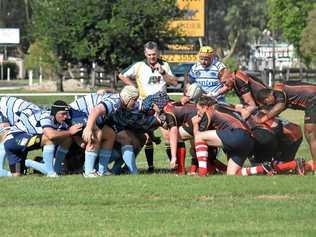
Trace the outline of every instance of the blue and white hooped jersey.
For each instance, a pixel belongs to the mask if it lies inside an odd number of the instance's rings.
[[[101,100],[103,96],[102,94],[91,93],[81,97],[69,104],[70,107],[78,111],[80,111],[87,114],[87,115],[90,113],[91,109],[95,107]]]
[[[101,104],[105,107],[106,111],[106,116],[108,116],[114,113],[122,108],[122,105],[121,100],[119,94],[112,94],[108,93],[103,95],[101,101],[97,104]]]
[[[118,110],[114,113],[113,113],[109,116],[110,126],[112,126],[116,132],[118,132],[122,130],[127,129],[137,132],[144,132],[148,131],[153,128],[155,123],[156,123],[156,118],[153,116],[147,115],[143,112],[142,111],[142,99],[140,98],[139,97],[132,109],[122,109]]]
[[[19,98],[13,97],[1,97],[0,102],[0,111],[3,117],[5,117],[11,126],[13,126],[19,119],[21,112],[23,112],[27,114],[32,113],[32,111],[37,111],[42,110],[36,105],[32,104],[32,103]]]
[[[49,127],[56,130],[66,130],[70,127],[67,123],[63,123],[61,124],[57,122],[56,121],[54,117],[55,116],[52,116],[50,111],[42,110],[36,112],[32,114],[29,114],[21,113],[19,121],[15,123],[15,125],[11,127],[11,132],[9,133],[15,133],[24,132],[30,134],[30,135],[43,134],[43,129]]]
[[[219,74],[221,70],[225,68],[224,64],[216,60],[214,60],[211,65],[205,68],[198,62],[192,66],[190,71],[189,74],[189,82],[192,83],[197,82],[201,87],[205,93],[217,94],[218,90],[224,85],[219,81]],[[221,95],[216,98],[220,100],[225,98]]]
[[[70,110],[71,124],[77,124],[79,123],[84,125],[85,126],[88,119],[88,117],[91,111],[96,105],[100,103],[104,94],[101,94],[91,93],[79,98],[68,105],[71,107]],[[97,118],[97,124],[101,127],[104,123],[104,118],[105,117],[101,116]]]

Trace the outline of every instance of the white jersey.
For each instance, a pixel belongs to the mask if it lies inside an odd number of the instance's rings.
[[[132,65],[121,73],[126,77],[132,78],[135,79],[137,84],[141,99],[142,98],[144,98],[157,92],[162,91],[166,91],[166,83],[162,75],[157,71],[159,70],[154,70],[148,65],[146,61],[141,61]],[[159,60],[158,63],[159,62],[166,73],[172,76],[173,76],[173,74],[168,63],[164,61]]]

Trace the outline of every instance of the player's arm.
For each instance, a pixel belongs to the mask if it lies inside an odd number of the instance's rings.
[[[279,102],[277,103],[265,114],[260,118],[260,123],[264,123],[280,114],[280,113],[286,109],[286,104],[282,102]]]
[[[80,131],[82,128],[82,124],[76,124],[72,126],[67,130],[57,130],[51,127],[44,127],[43,129],[43,133],[49,140],[60,139],[58,138],[68,137],[73,135]]]
[[[134,82],[132,81],[130,77],[125,76],[121,73],[118,75],[119,79],[123,81],[125,85],[129,85],[136,86]]]
[[[101,103],[94,107],[90,112],[86,126],[84,130],[83,129],[83,134],[82,136],[84,141],[87,142],[91,142],[93,138],[93,129],[96,123],[97,118],[100,116],[105,115],[107,111],[106,110],[105,105],[104,105]]]
[[[269,109],[265,115],[260,118],[260,122],[263,123],[278,115],[283,111],[286,109],[287,97],[285,93],[280,91],[275,91],[273,94],[275,100],[275,104]]]

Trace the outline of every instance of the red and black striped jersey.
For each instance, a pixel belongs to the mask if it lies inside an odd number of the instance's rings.
[[[246,104],[245,103],[242,98],[243,95],[249,92],[250,92],[256,104],[258,105],[258,103],[256,97],[257,92],[262,89],[267,88],[265,84],[263,82],[256,78],[252,77],[244,72],[239,70],[235,73],[234,88],[235,92],[240,99],[242,104]]]
[[[163,111],[166,116],[166,121],[169,129],[170,128],[176,126],[178,127],[182,125],[191,121],[192,117],[194,117],[197,113],[196,104],[190,103],[183,105],[179,103],[169,103],[164,107]]]
[[[216,104],[214,110],[207,111],[203,116],[200,123],[200,131],[209,130],[214,130],[214,129],[218,130],[231,129],[235,129],[237,128],[245,130],[251,133],[249,128],[246,123],[237,112],[233,111],[232,109],[225,105],[220,104]]]
[[[287,82],[275,84],[274,89],[283,93],[274,93],[275,97],[277,98],[277,102],[281,102],[286,103],[287,107],[290,108],[300,110],[305,110],[311,103],[312,99],[316,97],[316,85],[314,84],[304,82],[296,81],[287,81]]]

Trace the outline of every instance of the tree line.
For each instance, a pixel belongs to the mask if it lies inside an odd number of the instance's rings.
[[[173,19],[181,17],[185,13],[176,7],[176,0],[47,0],[0,0],[0,27],[17,27],[21,29],[21,43],[19,47],[19,53],[25,58],[28,67],[37,67],[39,63],[47,70],[61,72],[69,62],[75,64],[80,62],[89,66],[95,61],[109,72],[121,69],[133,62],[143,58],[143,44],[149,40],[157,41],[162,50],[167,44],[178,43],[184,43],[193,39],[181,37],[180,33],[181,29],[170,29],[167,24]],[[259,41],[264,29],[269,29],[276,40],[289,42],[294,45],[299,56],[309,65],[316,63],[316,45],[315,41],[316,29],[316,0],[221,0],[206,0],[206,32],[203,42],[221,50],[226,53],[225,57],[238,56],[248,56],[250,49],[250,45]]]

